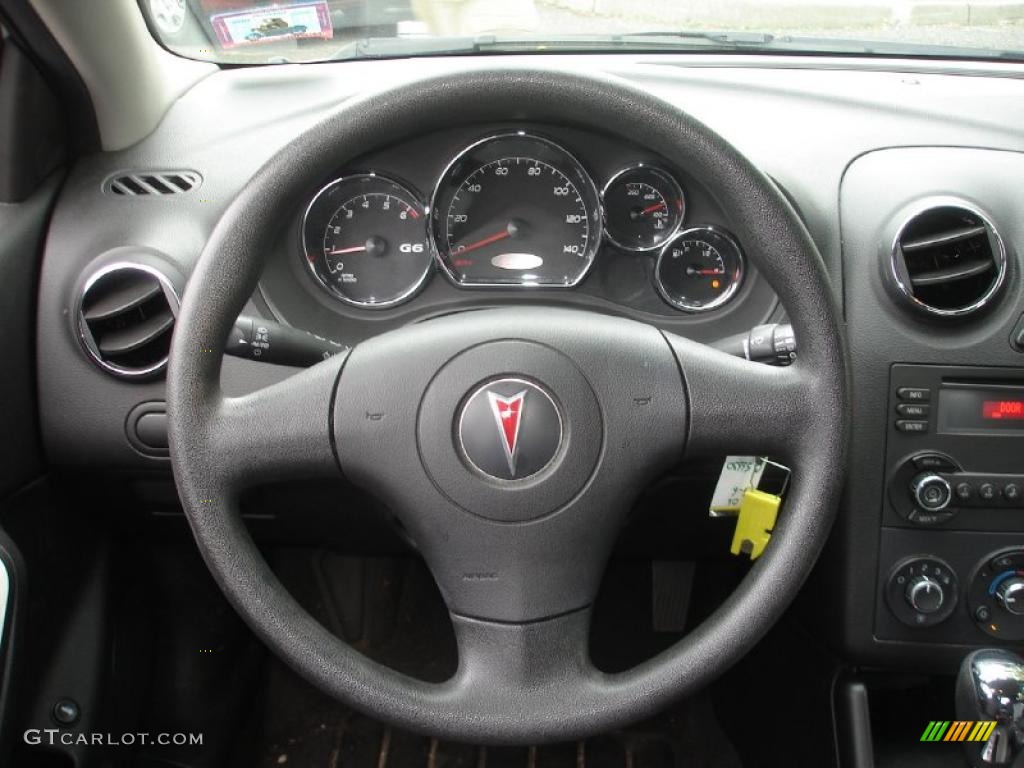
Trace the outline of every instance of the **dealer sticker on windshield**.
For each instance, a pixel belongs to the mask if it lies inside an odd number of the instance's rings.
[[[301,38],[312,38],[329,39],[333,37],[333,31],[328,4],[325,0],[252,9],[219,14],[211,17],[210,21],[223,48],[231,48],[236,46]]]

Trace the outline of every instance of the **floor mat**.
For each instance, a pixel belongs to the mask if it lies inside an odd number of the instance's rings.
[[[458,744],[421,736],[388,727],[360,715],[350,715],[334,728],[323,728],[310,739],[300,740],[270,750],[257,765],[264,766],[310,766],[368,768],[671,768],[686,766],[737,766],[726,756],[709,760],[684,748],[682,741],[656,731],[625,731],[577,742],[527,747],[489,747]]]
[[[339,720],[293,730],[278,742],[266,744],[257,759],[245,758],[244,764],[260,766],[295,766],[325,768],[735,768],[740,765],[735,753],[718,729],[673,717],[581,741],[528,747],[490,747],[460,744],[414,734],[387,726],[375,720],[348,711],[339,713]],[[693,709],[691,702],[682,709]]]
[[[269,656],[258,711],[240,742],[234,763],[237,767],[365,768],[739,768],[739,759],[717,722],[709,698],[701,696],[682,703],[662,715],[637,726],[579,742],[517,748],[496,748],[452,743],[395,729],[355,712],[316,690],[275,658]],[[301,603],[325,625],[376,660],[423,679],[443,680],[455,670],[455,644],[444,605],[423,565],[415,560],[352,560],[329,554],[298,551],[275,554],[274,570]]]

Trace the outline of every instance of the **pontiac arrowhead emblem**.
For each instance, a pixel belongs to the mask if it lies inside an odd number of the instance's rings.
[[[528,390],[525,389],[509,397],[504,397],[490,391],[486,393],[499,433],[511,476],[516,477],[516,463],[518,447],[519,429]]]
[[[502,481],[519,481],[536,475],[551,465],[558,455],[563,439],[561,414],[552,396],[538,384],[523,378],[509,378],[491,381],[479,387],[466,399],[457,417],[456,433],[462,458],[473,469],[491,478]]]

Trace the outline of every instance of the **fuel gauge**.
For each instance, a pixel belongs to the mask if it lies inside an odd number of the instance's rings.
[[[665,300],[678,309],[690,312],[702,312],[722,306],[731,299],[739,288],[744,274],[744,261],[739,246],[733,238],[721,229],[710,227],[703,227],[683,231],[664,247],[658,258],[654,277],[656,286]]]
[[[611,178],[604,190],[605,232],[611,242],[622,249],[638,252],[656,249],[672,237],[682,223],[685,210],[685,203],[681,187],[670,174],[655,167],[639,165],[624,169]]]

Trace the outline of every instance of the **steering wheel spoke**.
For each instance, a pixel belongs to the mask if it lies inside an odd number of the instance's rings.
[[[603,676],[591,663],[588,651],[591,610],[579,610],[561,616],[524,624],[499,623],[454,616],[453,621],[460,659],[458,672],[448,684],[465,705],[472,707],[476,699],[482,705],[496,695],[503,699],[503,707],[510,712],[518,710],[525,716],[530,708],[538,706],[538,699],[556,700],[576,693],[581,711],[594,703],[590,696]],[[552,729],[551,736],[556,738],[559,732]],[[558,723],[550,723],[553,729],[558,728]]]
[[[211,471],[215,471],[233,488],[238,489],[265,482],[301,477],[341,476],[332,446],[331,427],[331,408],[334,389],[344,360],[344,352],[308,368],[283,381],[243,396],[222,398],[213,405],[214,411],[208,425]]]
[[[687,450],[688,455],[715,455],[734,453],[765,455],[792,460],[797,447],[805,436],[810,384],[801,365],[778,367],[748,361],[672,334],[666,335],[683,371],[686,383],[690,423]]]

